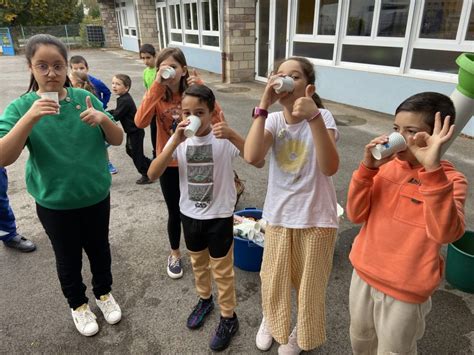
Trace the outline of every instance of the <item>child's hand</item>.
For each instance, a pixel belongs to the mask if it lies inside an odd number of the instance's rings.
[[[441,113],[437,112],[435,116],[435,122],[432,135],[430,135],[426,132],[419,132],[412,136],[408,136],[407,143],[408,147],[420,164],[422,164],[427,171],[431,171],[436,169],[440,166],[441,152],[441,147],[452,137],[454,129],[454,125],[449,126],[450,116],[446,116],[441,127]]]
[[[384,144],[388,142],[388,135],[383,135],[373,139],[370,143],[365,146],[364,153],[364,157],[362,162],[366,167],[370,169],[374,169],[378,168],[382,165],[393,159],[394,155],[378,160],[374,158],[370,150],[378,144]]]
[[[90,96],[86,96],[86,103],[87,109],[80,114],[80,118],[81,118],[83,122],[91,126],[92,127],[94,127],[101,124],[102,123],[104,119],[108,119],[106,115],[102,112],[95,109],[92,104]]]
[[[315,116],[319,109],[312,98],[315,91],[315,86],[310,84],[306,86],[305,92],[305,96],[297,99],[294,104],[292,114],[294,117],[307,120]]]
[[[48,115],[53,115],[57,114],[60,106],[54,100],[47,98],[40,98],[34,102],[30,108],[26,113],[32,118],[35,123],[39,121],[43,116]]]
[[[177,146],[186,140],[186,136],[184,134],[185,127],[188,126],[190,122],[187,118],[183,120],[176,126],[176,129],[173,135],[173,141],[175,144]]]
[[[221,110],[220,115],[220,117],[221,121],[213,125],[212,126],[212,131],[216,138],[221,139],[228,139],[232,136],[233,131],[225,120],[224,114]]]
[[[192,73],[193,74],[188,77],[187,82],[188,86],[194,85],[195,84],[202,85],[203,83],[203,81],[198,74],[196,70],[197,69],[193,69]]]
[[[281,98],[288,95],[289,94],[288,92],[284,92],[279,94],[276,93],[273,87],[275,80],[280,76],[276,75],[271,75],[269,78],[263,94],[259,105],[258,107],[262,109],[267,109],[274,103]]]

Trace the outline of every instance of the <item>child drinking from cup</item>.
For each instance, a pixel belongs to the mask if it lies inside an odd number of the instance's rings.
[[[179,123],[175,132],[169,140],[163,150],[151,164],[148,173],[150,179],[155,180],[161,176],[172,160],[177,160],[179,169],[180,207],[185,241],[189,252],[195,278],[196,289],[200,299],[187,320],[187,327],[191,329],[199,328],[204,322],[207,316],[214,306],[212,295],[211,274],[217,286],[218,298],[221,313],[220,322],[210,342],[210,348],[215,351],[221,351],[228,347],[239,326],[238,320],[234,311],[236,303],[233,262],[233,213],[236,197],[232,160],[243,152],[244,139],[228,126],[220,112],[222,121],[211,127],[212,114],[215,109],[215,98],[212,90],[203,85],[192,85],[184,91],[182,102],[183,121]],[[193,129],[188,129],[192,120]]]
[[[121,310],[111,293],[112,277],[109,237],[110,195],[111,177],[107,169],[105,141],[113,145],[121,145],[124,132],[104,110],[101,102],[87,91],[70,87],[70,82],[67,76],[67,48],[58,38],[45,34],[38,34],[30,38],[25,48],[25,54],[31,75],[30,85],[26,94],[11,102],[0,117],[0,166],[6,166],[15,162],[26,145],[30,153],[26,166],[26,181],[27,189],[36,201],[37,214],[51,242],[56,260],[56,267],[62,291],[70,307],[75,326],[82,335],[91,336],[99,331],[95,314],[90,310],[85,292],[86,288],[82,280],[82,250],[87,254],[92,274],[93,292],[98,306],[109,324],[115,324],[121,320]],[[48,98],[41,98],[42,92],[58,92],[59,104]]]
[[[384,144],[389,140],[386,135],[375,138],[365,146],[362,162],[353,174],[349,188],[346,209],[350,221],[363,225],[353,244],[349,258],[354,268],[349,295],[349,307],[351,319],[350,334],[353,354],[384,353],[417,354],[417,342],[423,335],[425,327],[425,318],[431,308],[431,296],[441,281],[444,265],[440,252],[441,244],[452,243],[464,234],[464,205],[467,189],[467,179],[449,162],[441,159],[441,149],[453,134],[455,114],[453,103],[447,96],[432,92],[425,92],[408,97],[396,110],[393,129],[404,137],[409,148],[379,160],[375,159],[371,151],[377,144]]]
[[[265,233],[265,245],[261,270],[263,319],[256,337],[256,345],[261,350],[267,350],[271,347],[273,338],[280,344],[279,353],[297,354],[303,350],[310,350],[322,344],[325,340],[325,294],[330,273],[338,225],[336,196],[331,177],[338,169],[339,159],[336,147],[338,132],[333,115],[322,106],[321,100],[315,91],[315,73],[312,65],[306,58],[292,57],[280,64],[276,75],[270,78],[259,104],[253,111],[253,122],[245,143],[244,157],[250,163],[261,161],[270,149],[271,153],[267,193],[263,210],[263,217],[268,223]],[[291,332],[291,287],[296,288],[297,302],[297,325]],[[276,93],[274,85],[280,91],[279,78],[292,78],[293,88]],[[269,114],[267,110],[278,100],[283,107],[283,111]]]
[[[185,56],[179,48],[165,48],[157,55],[156,66],[158,71],[154,82],[145,95],[135,115],[135,125],[140,128],[145,128],[155,119],[157,124],[157,146],[155,147],[157,154],[161,153],[166,143],[173,134],[178,124],[182,120],[181,101],[182,93],[192,84],[203,85],[202,81],[194,69],[192,75],[189,74]],[[168,219],[167,228],[171,251],[167,261],[167,273],[170,278],[177,279],[183,276],[180,247],[181,229],[181,222],[179,206],[180,196],[177,161],[171,160],[167,168],[160,177],[160,185],[166,204],[168,212]],[[211,114],[213,123],[219,122],[220,108],[216,102],[216,107]],[[174,72],[174,76],[163,77],[162,73],[170,71],[171,68]]]

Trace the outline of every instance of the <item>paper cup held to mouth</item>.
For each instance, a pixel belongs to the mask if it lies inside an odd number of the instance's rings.
[[[201,125],[201,121],[200,118],[194,115],[191,115],[187,117],[190,122],[189,124],[184,130],[184,134],[187,138],[191,138],[192,137],[196,134],[199,129]]]
[[[278,77],[274,82],[273,87],[276,93],[279,94],[285,92],[290,92],[294,90],[294,82],[293,78],[289,76],[284,76],[286,77]]]
[[[397,132],[394,132],[389,135],[387,143],[383,144],[378,144],[370,150],[372,154],[375,159],[380,160],[390,156],[393,154],[400,152],[406,149],[407,145],[403,135]]]
[[[162,72],[161,77],[166,80],[166,79],[170,79],[175,77],[176,73],[175,69],[171,67],[167,67],[169,68],[165,68]]]

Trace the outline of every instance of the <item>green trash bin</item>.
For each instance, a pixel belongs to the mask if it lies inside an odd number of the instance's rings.
[[[448,245],[448,248],[446,264],[446,280],[454,287],[462,291],[470,293],[474,293],[474,231],[466,231],[462,238],[455,242]]]

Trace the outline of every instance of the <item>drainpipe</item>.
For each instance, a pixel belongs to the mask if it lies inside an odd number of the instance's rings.
[[[219,17],[223,20],[220,24],[220,36],[221,64],[221,68],[222,72],[221,79],[224,84],[226,81],[226,72],[227,54],[225,51],[225,44],[226,40],[225,35],[225,31],[224,31],[226,20],[224,16],[224,1],[222,0],[218,2],[220,6]]]

